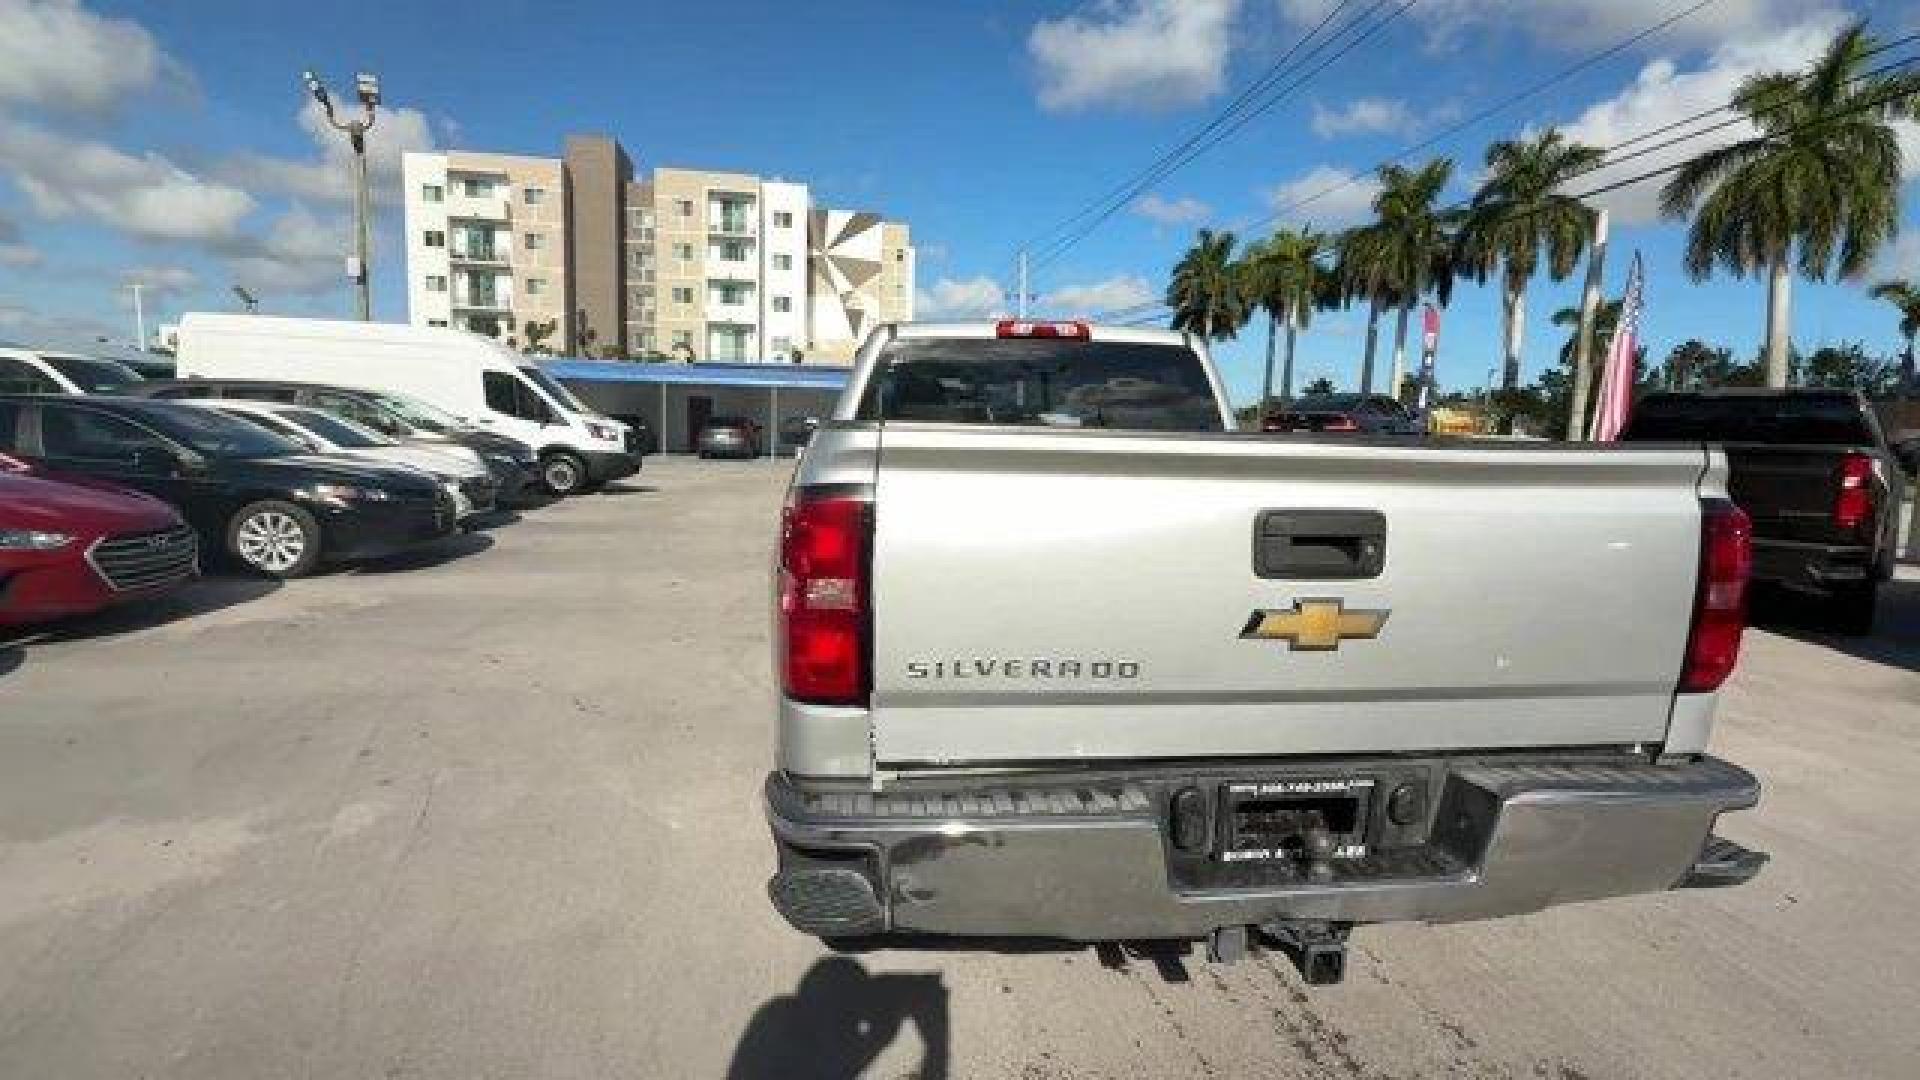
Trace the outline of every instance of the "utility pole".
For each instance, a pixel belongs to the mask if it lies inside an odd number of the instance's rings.
[[[375,110],[380,101],[379,83],[374,75],[363,73],[356,74],[356,95],[362,106],[361,117],[342,121],[336,116],[330,94],[313,71],[308,69],[303,75],[307,89],[321,107],[330,126],[346,134],[353,153],[354,206],[356,255],[347,262],[348,277],[356,282],[358,314],[362,321],[371,321],[370,290],[371,205],[366,158],[366,133],[375,124]]]
[[[1594,335],[1603,284],[1604,261],[1609,229],[1609,213],[1602,208],[1597,213],[1592,247],[1582,300],[1576,343],[1570,413],[1566,434],[1567,441],[1582,441],[1586,436],[1586,414],[1593,361]]]
[[[1027,316],[1027,302],[1029,269],[1027,252],[1023,249],[1018,256],[1018,273],[1016,307],[1016,316],[1023,319]]]
[[[144,327],[144,319],[142,301],[143,282],[134,281],[127,286],[132,294],[133,311],[135,323],[135,346],[137,351],[145,352],[147,348],[147,342]]]

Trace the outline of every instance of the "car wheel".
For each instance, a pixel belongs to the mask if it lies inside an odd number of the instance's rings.
[[[1870,634],[1874,626],[1877,606],[1878,582],[1870,582],[1837,590],[1829,599],[1827,612],[1833,628],[1841,634],[1860,636]]]
[[[547,454],[541,461],[541,478],[548,491],[554,496],[563,497],[579,493],[587,486],[587,472],[584,462],[574,454],[562,451]]]
[[[231,520],[227,532],[227,550],[250,570],[272,577],[283,579],[297,578],[312,572],[319,562],[322,538],[319,524],[307,510],[288,502],[269,499],[243,507]]]

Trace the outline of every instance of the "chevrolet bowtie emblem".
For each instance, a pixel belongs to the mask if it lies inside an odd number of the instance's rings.
[[[1329,651],[1338,649],[1343,639],[1371,639],[1378,635],[1389,614],[1389,610],[1373,609],[1346,610],[1341,599],[1304,599],[1296,601],[1292,610],[1256,610],[1250,617],[1240,635],[1241,639],[1286,640],[1291,651]]]

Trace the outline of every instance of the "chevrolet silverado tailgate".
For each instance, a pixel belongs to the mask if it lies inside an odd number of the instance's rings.
[[[1702,449],[1463,444],[1420,446],[1201,435],[975,428],[894,423],[883,427],[874,479],[872,736],[878,762],[893,765],[1383,752],[1661,741],[1686,645],[1699,550],[1699,487],[1712,462]]]

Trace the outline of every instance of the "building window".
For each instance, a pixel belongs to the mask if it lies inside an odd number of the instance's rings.
[[[689,243],[676,243],[674,246],[674,254],[676,259],[682,261],[691,261],[693,258],[693,246]]]
[[[690,219],[693,215],[694,205],[691,200],[682,199],[676,201],[676,212],[678,216],[684,219]]]
[[[427,323],[428,327],[444,328],[448,326],[448,321],[444,319],[429,319]]]
[[[780,313],[789,313],[792,309],[791,298],[787,296],[775,296],[772,301],[772,311]]]
[[[673,287],[672,292],[672,301],[677,304],[693,304],[693,289],[689,287]]]
[[[905,249],[896,249],[895,254],[896,261],[900,262],[904,262],[905,253]]]
[[[685,330],[676,330],[673,335],[673,344],[676,349],[683,348],[691,349],[692,336],[691,331]]]
[[[533,251],[542,249],[544,246],[544,235],[540,233],[526,233],[524,236],[524,246],[526,250]]]
[[[718,303],[725,305],[738,305],[746,303],[748,298],[746,287],[738,284],[725,283],[716,286],[714,290],[716,294]]]
[[[490,198],[493,193],[493,184],[490,179],[482,178],[468,178],[463,181],[463,193],[470,198]]]
[[[775,227],[784,229],[793,227],[793,216],[790,212],[778,211],[773,214],[773,222]]]
[[[425,280],[425,288],[427,292],[444,293],[448,288],[448,279],[442,275],[426,275]]]
[[[525,291],[528,296],[545,295],[547,284],[545,278],[528,278],[525,283]]]
[[[421,197],[423,202],[430,203],[441,203],[444,199],[444,189],[442,185],[434,184],[423,184],[421,188]]]
[[[738,263],[745,262],[747,258],[747,248],[745,243],[740,241],[724,241],[719,245],[720,261]]]
[[[781,253],[777,253],[772,256],[772,264],[774,269],[780,271],[787,271],[792,269],[792,258],[790,254]]]
[[[541,205],[545,200],[546,192],[543,188],[529,186],[523,190],[523,202],[529,206]]]
[[[776,336],[771,339],[771,348],[774,353],[786,353],[791,347],[791,338],[784,336]]]
[[[431,248],[444,248],[446,244],[446,235],[444,231],[436,230],[426,230],[423,235],[424,246]]]

